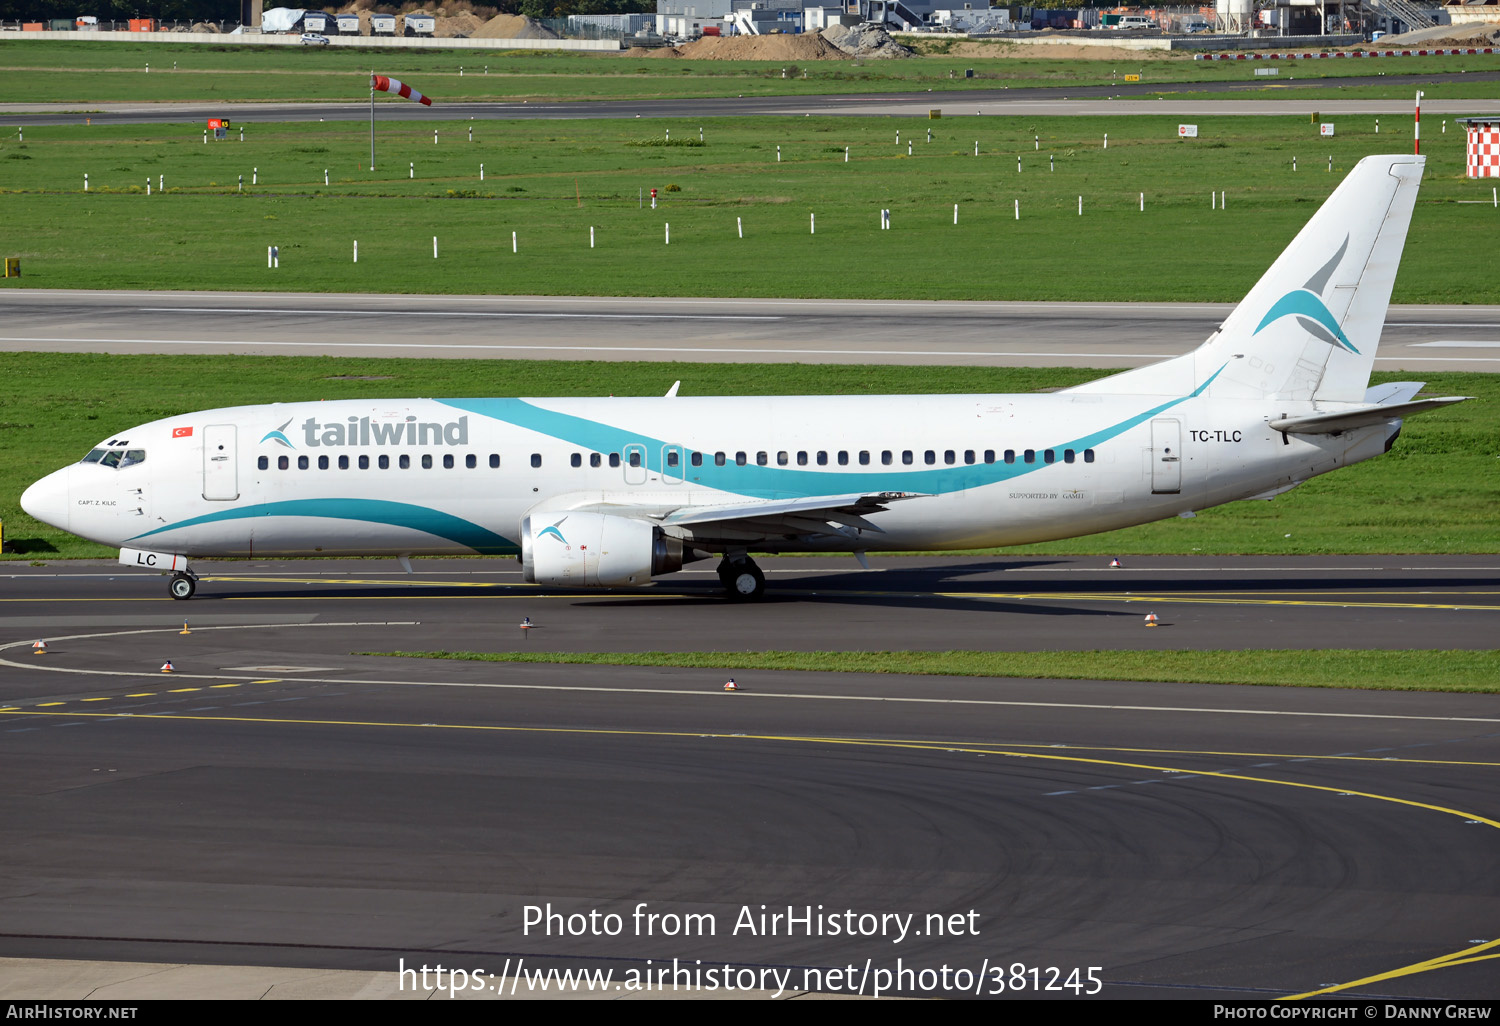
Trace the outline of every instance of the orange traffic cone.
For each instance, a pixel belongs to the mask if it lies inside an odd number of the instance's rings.
[[[173,667],[169,660],[168,662],[164,663],[162,667],[160,672],[167,673],[173,672]]]
[[[1122,564],[1119,559],[1116,557],[1111,560],[1109,564],[1109,568],[1122,568]]]
[[[730,691],[735,691],[739,690],[734,678],[730,678],[723,686],[723,690],[727,692]]]
[[[43,640],[37,640],[33,646],[33,655],[42,655],[46,654],[47,650],[46,642]]]
[[[1158,616],[1153,612],[1149,612],[1145,618],[1145,626],[1150,627],[1154,627],[1158,626]]]

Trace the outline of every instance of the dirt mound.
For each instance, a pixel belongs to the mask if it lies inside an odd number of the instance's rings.
[[[222,29],[216,24],[200,22],[192,24],[190,32],[199,33],[221,34]]]
[[[914,51],[895,42],[884,29],[874,26],[863,25],[859,26],[832,25],[822,30],[821,37],[848,55],[861,58],[901,58],[914,56]]]
[[[465,12],[454,16],[440,17],[436,18],[436,35],[443,38],[464,37],[471,37],[486,24],[484,19],[474,14]]]
[[[525,16],[501,14],[490,20],[481,27],[470,33],[470,38],[533,39],[553,39],[558,38],[555,34],[537,22]]]
[[[793,35],[785,34],[754,36],[714,37],[706,36],[677,48],[680,57],[701,60],[830,60],[848,59],[848,55],[816,33]]]
[[[1500,34],[1500,26],[1485,26],[1481,25],[1464,30],[1457,30],[1451,34],[1435,38],[1428,38],[1419,43],[1403,44],[1401,48],[1431,49],[1438,48],[1474,48],[1495,46]],[[1379,49],[1384,43],[1383,39],[1380,43],[1373,45],[1370,49]]]

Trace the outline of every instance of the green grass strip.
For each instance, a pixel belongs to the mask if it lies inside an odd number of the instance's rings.
[[[1473,693],[1500,693],[1500,650],[1334,650],[1158,651],[1059,651],[1055,652],[927,651],[835,652],[814,651],[581,653],[559,652],[370,652],[363,655],[478,661],[728,669],[733,671],[770,670],[1028,678],[1234,684]]]

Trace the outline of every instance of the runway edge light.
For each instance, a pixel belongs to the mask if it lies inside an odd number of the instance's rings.
[[[739,690],[738,686],[733,678],[730,678],[723,686],[723,690],[727,692],[735,691]]]
[[[167,673],[173,672],[173,667],[170,660],[162,665],[160,672]]]
[[[47,651],[47,646],[45,640],[38,640],[32,645],[34,655],[45,655]]]
[[[1154,627],[1158,626],[1158,617],[1154,612],[1149,612],[1145,618],[1145,626],[1150,627]]]

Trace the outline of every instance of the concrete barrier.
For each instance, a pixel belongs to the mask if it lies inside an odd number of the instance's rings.
[[[620,40],[451,38],[344,36],[329,35],[329,46],[375,49],[403,48],[489,51],[506,50],[555,50],[589,52],[618,52],[623,48]],[[4,34],[5,42],[53,39],[107,43],[116,41],[125,42],[197,43],[218,45],[301,46],[299,34],[261,34],[257,33],[223,34],[180,32],[113,32],[33,31]]]

